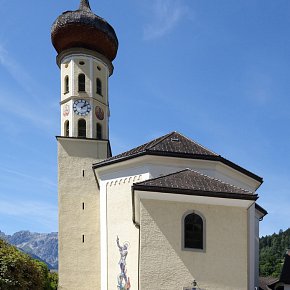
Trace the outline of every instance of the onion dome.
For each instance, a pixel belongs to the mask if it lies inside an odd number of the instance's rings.
[[[73,48],[86,48],[97,52],[106,57],[108,60],[113,61],[116,56],[118,48],[118,40],[113,27],[102,18],[94,14],[91,10],[90,5],[88,0],[81,0],[80,3],[79,9],[75,11],[67,11],[60,15],[52,25],[51,34],[52,43],[58,53],[59,54],[65,50]]]

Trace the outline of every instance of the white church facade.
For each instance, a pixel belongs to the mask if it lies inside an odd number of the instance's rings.
[[[61,71],[61,135],[57,137],[58,145],[59,207],[59,289],[66,290],[174,290],[178,289],[229,290],[253,290],[258,286],[259,222],[268,213],[256,203],[258,196],[255,192],[263,182],[262,178],[230,161],[177,132],[172,132],[119,155],[112,157],[109,136],[109,106],[108,83],[113,71],[112,62],[117,54],[118,40],[114,30],[106,21],[93,13],[87,0],[81,0],[79,10],[68,11],[59,16],[52,26],[52,42],[58,54],[57,61]]]

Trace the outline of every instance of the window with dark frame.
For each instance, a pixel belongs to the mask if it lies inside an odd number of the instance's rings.
[[[184,248],[193,249],[202,249],[204,248],[203,233],[204,228],[203,221],[202,217],[195,213],[189,213],[184,219]]]
[[[96,137],[98,140],[102,140],[102,125],[98,123],[97,122],[96,131]]]
[[[102,95],[102,83],[100,79],[98,78],[97,77],[96,82],[97,94]]]
[[[78,79],[78,90],[81,92],[85,92],[85,74],[79,74]]]
[[[69,137],[69,123],[68,119],[65,123],[65,129],[64,127],[65,131],[64,129],[65,133],[65,137]]]
[[[69,77],[67,76],[65,77],[64,88],[64,93],[68,93],[69,91]]]
[[[78,137],[86,137],[86,121],[83,119],[79,119],[78,122]]]

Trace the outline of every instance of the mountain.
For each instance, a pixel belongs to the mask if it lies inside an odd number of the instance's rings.
[[[46,263],[50,269],[58,269],[58,233],[33,233],[29,231],[21,231],[17,232],[12,235],[7,235],[0,231],[0,238],[4,239],[24,252],[37,259]],[[284,231],[280,230],[278,234],[274,233],[274,234],[265,236],[260,238],[260,276],[270,276],[279,277],[283,263],[285,254],[287,249],[290,249],[290,228]]]
[[[50,269],[58,269],[58,233],[47,233],[49,234],[41,233],[33,233],[29,231],[21,231],[17,232],[12,235],[7,235],[0,231],[0,238],[4,239],[9,243],[15,246],[32,257],[37,259],[46,263]]]

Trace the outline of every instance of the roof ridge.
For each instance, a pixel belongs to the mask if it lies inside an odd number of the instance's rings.
[[[228,185],[235,188],[249,193],[253,194],[255,193],[250,191],[237,186],[226,182],[214,177],[208,175],[192,169],[188,168],[186,168],[190,171],[195,172],[203,176],[207,177],[211,179],[222,183],[226,185]]]
[[[187,168],[174,172],[168,174],[153,178],[148,179],[138,183],[140,184],[143,182],[147,182],[148,180],[153,181],[163,178],[178,174],[182,173],[183,172],[190,171],[198,174],[207,178],[209,178],[213,180],[221,183],[225,185],[230,186],[239,190],[241,190],[248,193],[253,194],[255,193],[250,191],[239,187],[223,181],[214,177],[210,176],[206,174],[202,173],[199,171],[189,168]],[[138,184],[137,182],[136,184]]]
[[[164,175],[159,176],[154,178],[150,178],[150,179],[135,183],[133,184],[140,184],[144,182],[147,182],[148,180],[153,181],[151,180],[156,180],[166,177],[180,173],[188,170],[188,168],[187,168],[185,169],[184,169],[174,172]]]
[[[150,149],[163,141],[171,135],[175,133],[174,131],[169,133],[168,133],[165,135],[155,139],[155,140],[147,142],[149,143],[153,142],[152,143],[148,148],[145,148],[145,151],[149,149]],[[154,141],[158,141],[156,142],[154,144]]]
[[[222,156],[218,154],[210,149],[207,148],[198,142],[197,142],[194,140],[190,138],[189,138],[181,133],[177,132],[175,132],[181,135],[183,137],[192,142],[201,147],[205,150],[206,150],[217,156]]]

